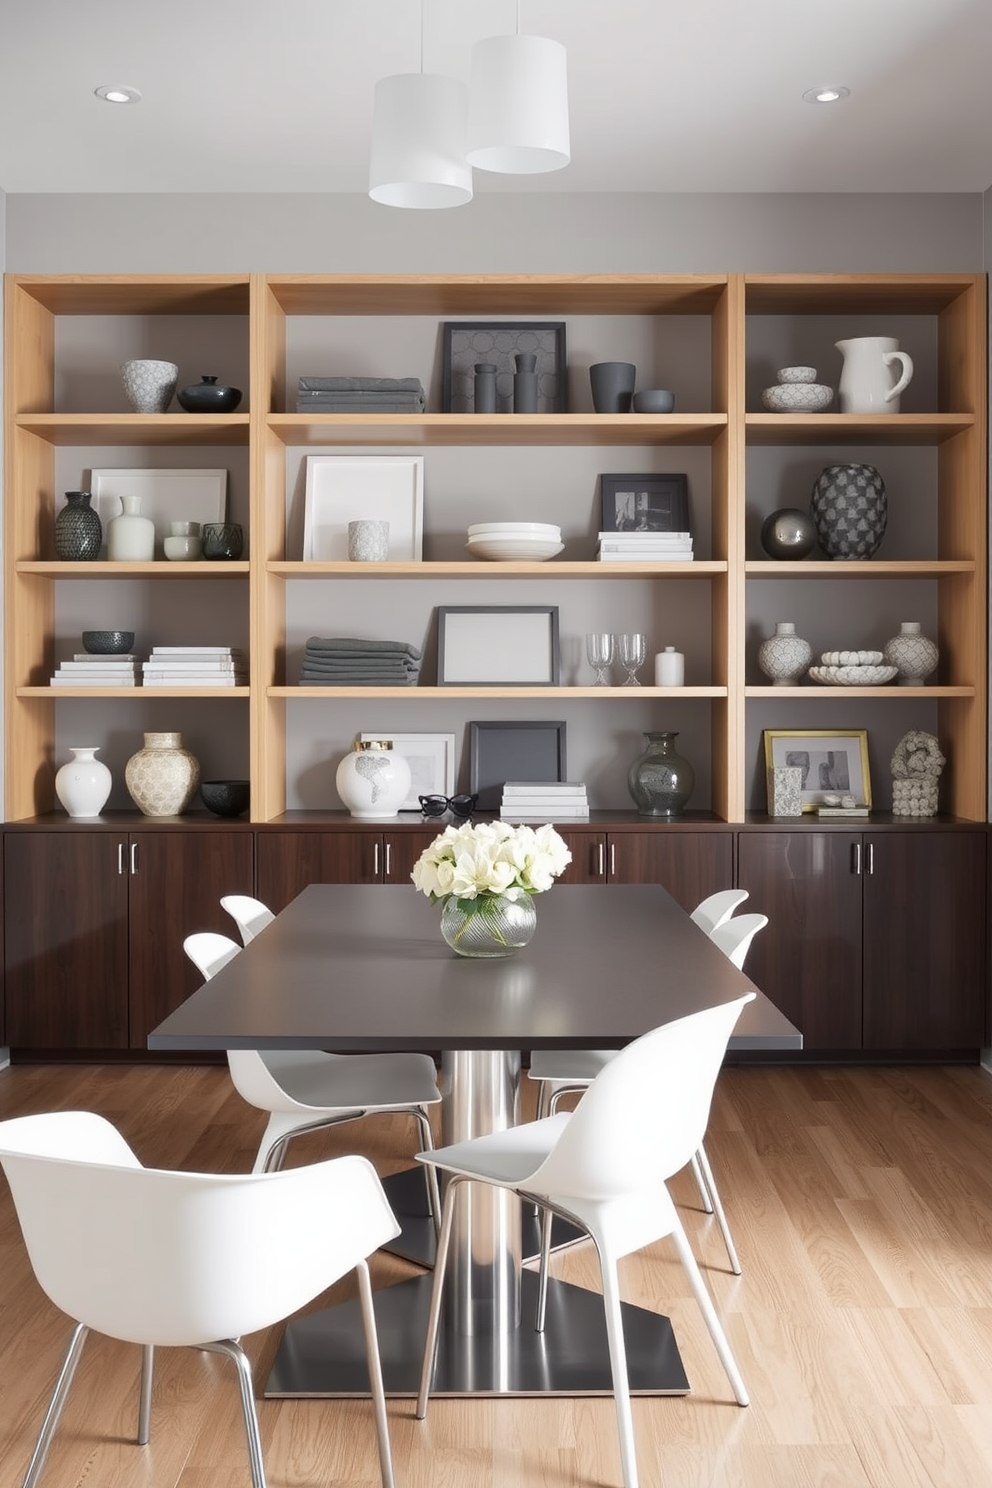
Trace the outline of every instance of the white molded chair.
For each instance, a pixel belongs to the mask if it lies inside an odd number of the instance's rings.
[[[743,1006],[754,998],[753,991],[732,1002],[671,1022],[624,1047],[597,1075],[574,1110],[418,1155],[420,1160],[449,1174],[435,1267],[417,1415],[424,1418],[435,1365],[444,1276],[452,1229],[453,1200],[461,1183],[475,1180],[513,1191],[543,1209],[541,1271],[536,1329],[543,1331],[552,1212],[587,1230],[597,1249],[600,1265],[625,1488],[637,1488],[637,1475],[617,1268],[620,1258],[670,1234],[739,1405],[749,1404],[746,1389],[665,1182],[686,1165],[700,1146],[707,1124],[714,1087],[731,1033]]]
[[[748,890],[738,888],[718,891],[700,902],[691,913],[690,917],[697,925],[708,933],[718,926],[729,920],[736,910],[748,897]]]
[[[435,1065],[428,1055],[406,1051],[364,1055],[345,1055],[316,1050],[255,1050],[233,1049],[226,1051],[229,1070],[236,1089],[247,1102],[270,1115],[252,1170],[259,1173],[280,1168],[290,1137],[382,1112],[408,1113],[418,1124],[421,1146],[428,1150],[434,1145],[428,1107],[440,1101]],[[199,932],[185,938],[184,949],[207,981],[243,949],[232,939],[214,932]],[[435,1173],[428,1170],[428,1201],[436,1229],[439,1224],[440,1204]]]
[[[250,1363],[237,1338],[286,1319],[350,1270],[357,1272],[383,1486],[393,1488],[390,1444],[367,1257],[400,1231],[374,1170],[365,1158],[352,1155],[274,1174],[232,1175],[145,1169],[113,1124],[93,1113],[70,1110],[0,1122],[0,1161],[6,1173],[28,1254],[38,1282],[53,1303],[77,1322],[22,1487],[35,1487],[90,1329],[143,1347],[137,1442],[146,1445],[150,1436],[154,1349],[159,1346],[191,1346],[225,1354],[236,1364],[254,1488],[266,1488]]]
[[[225,911],[235,920],[243,945],[247,945],[259,932],[272,922],[275,917],[272,911],[261,901],[250,896],[242,895],[229,895],[221,898],[220,902]]]
[[[606,1064],[616,1058],[617,1050],[552,1050],[532,1051],[529,1077],[540,1083],[537,1110],[538,1118],[554,1113],[564,1095],[583,1091]],[[740,970],[754,936],[769,922],[763,914],[749,914],[730,918],[733,908],[747,897],[747,891],[728,890],[703,901],[691,917],[703,911],[705,917],[725,915],[707,934]],[[723,1238],[732,1272],[741,1275],[740,1262],[705,1147],[702,1141],[690,1164],[705,1213],[714,1215]]]

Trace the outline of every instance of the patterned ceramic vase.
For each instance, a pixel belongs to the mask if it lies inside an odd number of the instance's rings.
[[[391,742],[384,740],[356,742],[353,751],[341,759],[336,771],[336,786],[342,801],[352,816],[361,819],[394,818],[410,792],[412,776],[407,758],[393,750]]]
[[[178,380],[178,366],[170,362],[148,359],[137,359],[122,363],[120,370],[125,393],[133,409],[140,413],[163,413],[167,411],[174,395]]]
[[[935,643],[922,635],[920,622],[902,622],[900,628],[900,634],[886,642],[883,653],[886,664],[897,667],[899,685],[922,685],[927,677],[935,670],[939,657],[938,649]]]
[[[110,794],[112,783],[111,771],[103,762],[96,759],[97,747],[71,747],[72,760],[62,765],[56,774],[55,781],[56,795],[70,817],[86,819],[99,816]]]
[[[536,928],[536,908],[533,896],[518,888],[503,894],[482,893],[473,900],[461,900],[452,894],[444,901],[441,917],[441,933],[447,944],[459,955],[472,958],[493,958],[507,956],[529,943]]]
[[[877,550],[884,536],[887,523],[887,502],[885,486],[879,471],[870,464],[847,464],[826,466],[815,480],[811,501],[811,511],[821,548],[832,559],[870,559]]]
[[[169,817],[181,814],[188,806],[196,793],[200,776],[199,764],[195,756],[182,747],[182,734],[177,732],[153,732],[144,734],[144,747],[128,760],[125,770],[125,782],[129,793],[141,812],[149,817]]]
[[[68,490],[65,494],[66,504],[58,513],[55,520],[55,545],[56,557],[62,561],[87,561],[99,558],[103,535],[102,523],[98,514],[91,506],[91,496],[89,492]]]
[[[791,622],[777,622],[775,635],[764,640],[759,648],[757,658],[760,669],[777,686],[794,686],[808,669],[812,658],[812,649],[809,643],[795,634],[795,624]]]

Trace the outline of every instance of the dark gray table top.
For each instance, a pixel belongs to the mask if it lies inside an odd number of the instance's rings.
[[[440,910],[410,886],[309,885],[245,950],[150,1033],[148,1047],[154,1050],[246,1048],[332,1048],[340,1050],[616,1047],[664,1022],[755,989],[660,886],[557,886],[537,899],[538,928],[528,947],[503,960],[474,960],[456,956],[440,937]],[[799,1049],[802,1035],[761,992],[744,1010],[731,1041],[731,1049]]]

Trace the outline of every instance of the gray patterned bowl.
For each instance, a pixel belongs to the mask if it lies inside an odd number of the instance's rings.
[[[830,405],[834,396],[832,387],[815,383],[789,383],[765,389],[762,395],[763,404],[769,411],[785,413],[813,413],[822,411]]]
[[[81,636],[84,649],[88,654],[101,655],[123,654],[131,652],[134,644],[135,636],[134,631],[112,630],[85,630]]]
[[[217,780],[200,782],[200,792],[203,804],[217,816],[233,818],[241,815],[248,809],[250,800],[250,782],[246,780]]]

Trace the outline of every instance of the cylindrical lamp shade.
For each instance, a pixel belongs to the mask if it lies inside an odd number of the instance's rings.
[[[515,174],[550,172],[568,165],[570,158],[566,52],[563,45],[551,39],[528,35],[508,34],[491,37],[474,44],[472,55],[471,100],[468,133],[468,164],[490,171]]]
[[[419,74],[390,75],[375,84],[369,194],[372,199],[388,206],[425,209],[446,208],[467,203],[473,196],[471,169],[465,158],[469,91],[463,82],[443,75]]]

